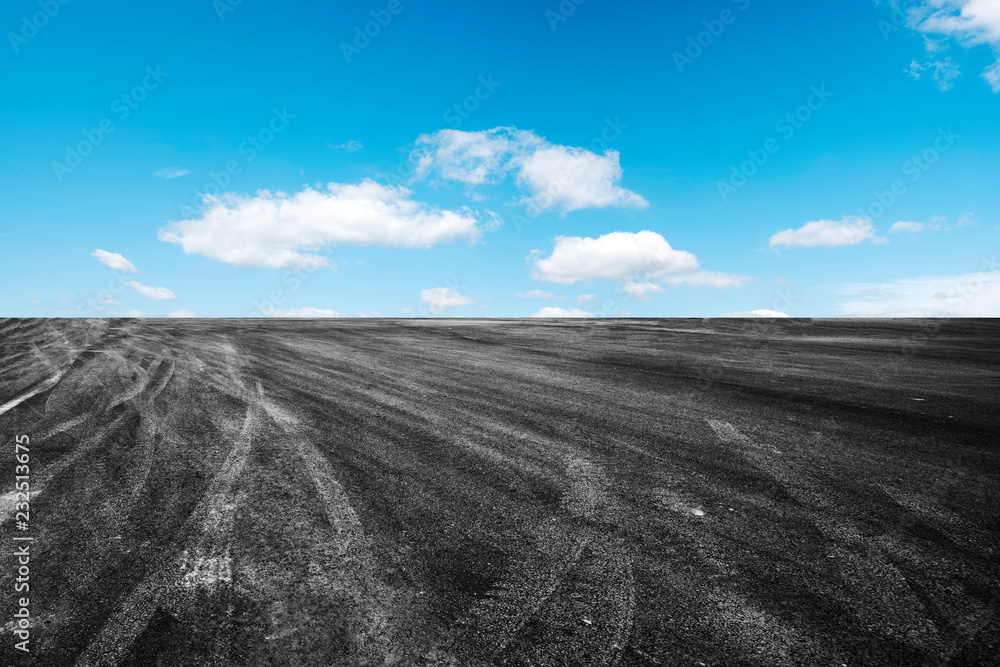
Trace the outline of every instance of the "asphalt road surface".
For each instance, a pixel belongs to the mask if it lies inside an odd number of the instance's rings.
[[[637,666],[674,665],[1000,665],[1000,321],[666,320],[530,321],[416,320],[0,320],[0,514],[3,665],[256,665]],[[18,563],[13,544],[30,535],[30,655],[15,649]],[[19,527],[14,489],[16,435],[30,436],[30,519]]]

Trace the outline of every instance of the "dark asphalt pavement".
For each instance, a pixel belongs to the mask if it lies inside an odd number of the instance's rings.
[[[0,515],[3,537],[0,579],[4,665],[426,665],[467,666],[830,665],[996,665],[1000,647],[1000,320],[595,320],[0,320]],[[13,649],[16,562],[10,545],[15,534],[31,535],[31,657]],[[16,531],[14,437],[30,435],[30,529]]]

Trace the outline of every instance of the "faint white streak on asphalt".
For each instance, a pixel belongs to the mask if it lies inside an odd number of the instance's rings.
[[[0,415],[12,409],[21,403],[55,386],[61,378],[61,374],[58,374],[40,383],[24,394],[0,406]]]
[[[746,436],[738,431],[733,425],[727,422],[713,419],[705,419],[723,444],[738,445],[760,449],[768,449],[776,453],[781,453],[775,447],[768,445],[763,445],[756,443]]]

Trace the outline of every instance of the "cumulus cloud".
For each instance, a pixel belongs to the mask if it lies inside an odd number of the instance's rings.
[[[124,283],[140,294],[145,297],[156,300],[173,300],[176,298],[174,294],[170,289],[163,287],[153,287],[145,285],[139,281],[131,280]]]
[[[720,316],[723,318],[787,318],[791,317],[787,313],[764,309],[766,310],[742,311],[728,314]]]
[[[624,280],[640,274],[655,277],[697,270],[699,266],[697,258],[690,253],[673,249],[661,235],[651,231],[643,231],[638,233],[614,232],[596,238],[559,236],[554,240],[555,246],[549,257],[540,257],[540,251],[533,251],[534,265],[533,278],[566,285],[594,279]]]
[[[1000,317],[1000,270],[995,261],[985,263],[979,272],[954,276],[938,276],[902,279],[884,283],[845,283],[828,287],[836,294],[852,297],[839,302],[841,314],[856,317]]]
[[[529,317],[535,318],[591,318],[595,316],[591,313],[577,308],[567,309],[559,307],[548,306],[541,309]]]
[[[833,247],[859,244],[867,240],[877,243],[883,240],[875,236],[874,227],[870,219],[854,216],[848,216],[839,221],[824,220],[809,222],[799,229],[788,229],[773,235],[770,239],[770,247],[784,246],[789,247],[814,247],[818,246]]]
[[[525,202],[540,210],[559,210],[563,213],[586,208],[626,207],[645,208],[649,204],[642,196],[619,186],[623,174],[618,151],[607,150],[602,154],[583,148],[554,144],[532,132],[509,127],[499,127],[489,130],[470,132],[447,129],[418,137],[413,157],[417,178],[435,177],[460,182],[470,186],[496,183],[511,175],[526,194]]]
[[[964,47],[986,45],[991,48],[997,60],[982,72],[982,76],[995,92],[1000,92],[1000,4],[995,0],[927,0],[917,3],[903,3],[907,13],[908,26],[931,38],[927,40],[927,53],[935,53],[945,48],[941,41],[932,37],[953,38]],[[945,84],[958,75],[957,67],[950,65],[950,59],[944,59],[917,66],[922,69],[935,68],[935,78],[939,79],[938,65],[943,65]],[[893,2],[899,10],[901,2]]]
[[[166,179],[171,179],[183,176],[188,174],[191,172],[185,169],[174,167],[170,167],[168,168],[162,169],[154,173],[155,176]]]
[[[577,303],[589,303],[594,301],[598,298],[596,294],[582,294],[577,296]]]
[[[97,249],[90,255],[99,261],[113,269],[127,273],[139,273],[138,269],[128,260],[120,254]]]
[[[658,291],[648,286],[654,282],[664,283],[676,286],[709,287],[736,287],[748,281],[749,277],[702,271],[694,254],[674,249],[660,234],[650,231],[636,233],[613,232],[595,239],[587,237],[556,237],[553,252],[545,258],[541,252],[535,249],[529,259],[533,262],[532,277],[537,280],[567,285],[598,279],[624,281],[622,289],[635,296]]]
[[[565,300],[565,297],[555,295],[553,293],[541,290],[532,290],[524,292],[519,292],[515,294],[516,298],[547,300]]]
[[[167,318],[194,318],[198,316],[193,311],[189,310],[177,310],[169,313]]]
[[[609,149],[602,157],[586,149],[563,146],[553,146],[533,151],[519,160],[517,182],[530,193],[530,201],[541,209],[559,208],[563,213],[581,209],[617,207],[647,208],[648,203],[643,197],[618,185],[623,175],[618,152]]]
[[[929,0],[925,3],[912,7],[910,16],[916,28],[925,33],[952,36],[966,44],[986,44],[995,45],[1000,43],[1000,7],[995,0]]]
[[[512,128],[495,128],[491,130],[471,132],[447,129],[418,137],[413,157],[416,163],[416,177],[421,178],[436,176],[446,180],[455,180],[471,186],[497,182],[507,176],[514,167],[513,161],[516,155],[538,148],[543,141],[533,133]]]
[[[294,195],[278,192],[261,191],[254,197],[229,193],[205,199],[207,207],[198,218],[173,222],[159,231],[159,239],[182,246],[185,253],[202,255],[239,266],[290,267],[327,265],[329,260],[317,254],[332,244],[376,245],[411,248],[425,248],[462,239],[473,242],[481,237],[476,218],[470,210],[457,211],[439,210],[413,200],[407,188],[381,185],[367,178],[360,184],[330,184],[324,189],[308,188]]]
[[[475,301],[466,296],[459,294],[450,288],[446,287],[433,288],[425,289],[420,292],[420,299],[427,307],[432,314],[441,314],[446,312],[450,308],[471,305]]]

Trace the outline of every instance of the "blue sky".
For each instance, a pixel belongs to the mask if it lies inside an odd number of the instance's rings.
[[[773,311],[794,316],[1000,315],[1000,282],[995,260],[1000,232],[1000,0],[848,1],[831,5],[750,0],[648,3],[587,1],[440,3],[401,0],[341,3],[185,0],[147,3],[13,0],[0,9],[3,30],[0,176],[0,313],[11,316],[178,314],[219,317],[258,315],[498,316],[562,315],[709,316]]]

